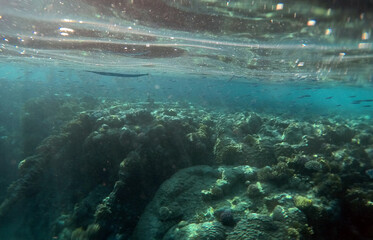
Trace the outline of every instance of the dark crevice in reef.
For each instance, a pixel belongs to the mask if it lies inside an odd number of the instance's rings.
[[[373,129],[362,120],[339,120],[315,119],[308,122],[249,112],[226,113],[209,111],[196,106],[165,103],[109,103],[95,106],[95,110],[83,110],[93,108],[94,104],[77,107],[81,102],[55,101],[55,113],[39,98],[38,103],[26,104],[29,114],[23,118],[25,139],[45,126],[51,126],[66,113],[79,112],[75,117],[61,120],[59,128],[55,130],[36,147],[27,147],[25,153],[30,153],[19,165],[19,178],[9,186],[8,194],[0,206],[0,238],[6,239],[187,239],[191,230],[198,239],[209,239],[208,234],[216,239],[250,239],[263,237],[269,239],[368,239],[372,237],[373,198],[371,181]],[[33,131],[26,131],[26,126],[37,126]],[[37,116],[43,116],[40,124],[37,120]],[[68,107],[74,105],[75,111]]]

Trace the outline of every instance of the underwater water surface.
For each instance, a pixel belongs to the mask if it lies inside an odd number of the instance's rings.
[[[46,239],[77,240],[203,240],[300,239],[373,239],[373,9],[372,0],[340,1],[210,0],[58,0],[0,0],[0,240],[42,240]]]

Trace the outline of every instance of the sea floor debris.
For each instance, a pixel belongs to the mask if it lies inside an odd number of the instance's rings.
[[[189,239],[201,240],[214,239],[240,240],[257,239],[364,239],[373,238],[373,186],[371,170],[373,166],[372,152],[373,136],[373,125],[366,119],[317,118],[307,121],[276,116],[266,113],[217,111],[186,103],[162,103],[158,102],[128,103],[106,101],[104,105],[81,111],[71,120],[66,120],[65,125],[43,140],[32,154],[19,163],[19,178],[9,186],[8,194],[0,205],[0,236],[12,236],[16,239],[109,239],[154,240]]]

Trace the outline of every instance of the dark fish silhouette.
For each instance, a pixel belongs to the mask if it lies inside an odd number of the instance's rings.
[[[332,96],[328,97],[324,98],[326,99],[332,99],[334,97]]]
[[[363,102],[373,102],[373,99],[368,99],[364,100],[356,100],[351,103],[353,104],[359,104]]]
[[[85,71],[88,72],[96,74],[105,76],[120,77],[130,78],[137,77],[148,76],[149,74],[150,73],[140,74],[129,74],[119,73],[109,72],[93,71]]]
[[[372,106],[370,105],[365,105],[363,106],[362,107],[368,108]]]
[[[301,95],[303,96],[299,96],[298,99],[306,98],[307,97],[311,97],[311,95]]]

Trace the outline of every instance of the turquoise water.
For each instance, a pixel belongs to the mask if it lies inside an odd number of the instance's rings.
[[[72,239],[133,240],[282,239],[373,239],[373,203],[372,182],[373,176],[373,43],[372,39],[373,5],[371,1],[254,1],[178,0],[52,1],[0,0],[0,239],[15,240]]]
[[[143,72],[150,75],[139,77],[116,77],[99,75],[81,70],[51,67],[35,67],[38,71],[33,72],[34,68],[23,68],[13,64],[2,67],[3,79],[2,86],[4,91],[3,96],[11,91],[12,97],[17,99],[21,98],[25,101],[33,97],[44,95],[74,97],[90,96],[100,98],[118,99],[132,102],[145,101],[149,98],[159,101],[172,102],[191,102],[208,107],[217,107],[235,110],[248,110],[271,113],[284,114],[289,114],[293,117],[326,116],[333,116],[337,114],[346,117],[363,117],[371,120],[373,109],[373,102],[372,87],[368,85],[361,86],[332,83],[319,84],[312,81],[273,83],[245,77],[233,77],[207,75],[207,76],[175,74]]]

